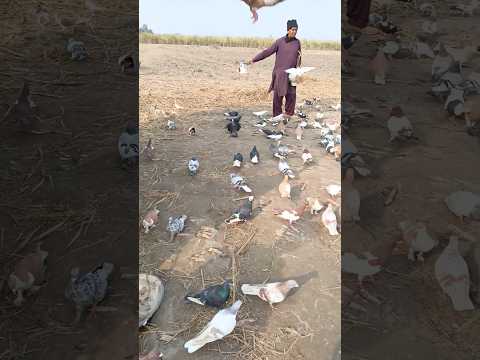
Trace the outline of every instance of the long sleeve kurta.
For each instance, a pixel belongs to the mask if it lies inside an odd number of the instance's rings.
[[[274,68],[272,74],[272,80],[268,91],[270,92],[273,90],[279,96],[286,96],[289,85],[288,75],[285,71],[286,69],[293,68],[300,66],[301,52],[301,44],[299,40],[295,38],[293,40],[287,41],[287,36],[277,39],[272,46],[264,50],[255,56],[252,60],[252,62],[257,62],[266,58],[276,53],[276,59]]]

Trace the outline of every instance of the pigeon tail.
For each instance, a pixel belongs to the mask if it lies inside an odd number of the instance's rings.
[[[473,310],[474,306],[469,296],[469,287],[465,281],[456,281],[445,289],[451,300],[454,308],[457,311]]]

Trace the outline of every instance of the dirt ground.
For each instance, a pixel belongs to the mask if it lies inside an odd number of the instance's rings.
[[[362,196],[361,223],[342,229],[342,249],[353,248],[371,249],[388,240],[401,238],[397,223],[406,219],[424,221],[431,233],[440,240],[440,246],[425,258],[425,264],[408,262],[406,255],[393,256],[386,268],[368,289],[371,294],[381,299],[381,304],[369,303],[364,312],[347,308],[342,314],[342,355],[347,359],[478,359],[480,351],[477,335],[479,331],[478,310],[458,313],[454,311],[448,298],[440,289],[433,273],[434,262],[448,242],[447,224],[454,224],[473,234],[478,234],[480,229],[478,222],[471,221],[461,226],[442,201],[450,192],[461,190],[479,192],[480,177],[478,167],[479,138],[466,134],[463,120],[447,120],[442,104],[428,94],[432,59],[393,59],[385,87],[375,85],[367,67],[368,61],[375,55],[376,47],[369,38],[364,37],[350,50],[355,77],[342,77],[342,96],[352,96],[357,107],[370,109],[374,117],[353,121],[348,134],[366,160],[373,173],[371,177],[357,179],[357,186]],[[437,3],[439,31],[447,34],[439,39],[450,45],[457,45],[463,34],[468,32],[474,40],[479,38],[480,32],[474,26],[478,21],[478,16],[468,18],[449,16],[447,6]],[[388,144],[389,135],[386,126],[390,106],[401,103],[420,140],[417,144]],[[392,22],[414,35],[419,29],[422,20],[417,13],[397,9],[392,10]],[[401,191],[391,206],[384,207],[381,192],[383,188],[400,183]],[[477,56],[464,71],[479,71],[480,64]],[[354,278],[345,274],[342,278],[342,286],[353,287]]]
[[[1,86],[1,129],[2,133],[0,183],[0,261],[2,268],[0,283],[0,359],[119,359],[137,356],[137,282],[121,278],[122,273],[137,273],[138,258],[137,223],[137,174],[124,172],[120,167],[117,145],[118,138],[128,119],[136,120],[138,100],[137,79],[120,73],[117,62],[118,57],[131,49],[131,44],[137,42],[136,31],[138,24],[137,3],[116,5],[116,17],[109,14],[86,14],[83,5],[63,4],[59,1],[43,4],[50,20],[41,29],[35,18],[31,2],[6,2],[1,6],[3,35],[0,70]],[[106,312],[100,312],[76,328],[71,326],[75,314],[73,305],[63,295],[70,276],[70,270],[77,265],[82,273],[92,270],[105,261],[115,264],[107,297],[101,305]],[[15,263],[22,256],[34,250],[38,241],[49,254],[47,261],[46,284],[19,308],[12,304],[13,298],[6,281]],[[39,135],[18,132],[18,117],[4,115],[17,98],[25,78],[30,84],[32,98],[37,106],[32,113],[39,118],[42,129],[59,132]],[[84,62],[71,61],[65,49],[69,37],[83,41],[90,57]],[[72,27],[72,20],[84,16],[92,15],[91,28],[85,24]],[[119,39],[118,29],[132,28],[131,36]],[[54,22],[55,13],[65,20],[64,28]]]
[[[165,299],[146,330],[141,331],[141,350],[146,351],[156,347],[165,354],[165,359],[331,359],[339,344],[340,326],[340,238],[328,235],[318,216],[307,214],[295,225],[295,230],[287,231],[284,222],[272,214],[272,207],[288,208],[298,205],[300,196],[316,196],[325,201],[326,195],[323,185],[340,182],[339,164],[319,144],[319,130],[306,129],[302,142],[295,140],[294,127],[298,119],[294,117],[288,126],[289,136],[283,141],[296,151],[288,161],[297,175],[293,182],[292,200],[280,198],[277,188],[282,178],[268,149],[269,140],[263,137],[254,126],[253,111],[271,110],[271,101],[267,93],[274,57],[249,67],[249,73],[243,76],[236,72],[239,60],[251,58],[260,49],[156,45],[140,44],[140,101],[141,145],[151,138],[155,147],[155,162],[140,161],[140,215],[156,204],[160,210],[159,226],[149,233],[140,235],[140,271],[159,275],[166,283]],[[236,286],[229,303],[235,298],[244,301],[237,318],[245,321],[227,338],[209,345],[189,356],[182,345],[197,333],[209,320],[216,311],[183,301],[185,295],[206,285],[222,282],[224,278],[233,280]],[[338,103],[340,95],[340,52],[304,51],[303,65],[316,67],[304,84],[299,86],[297,104],[314,97],[320,100],[320,110],[339,121],[339,113],[328,107]],[[239,173],[247,179],[254,192],[255,217],[245,224],[226,228],[223,222],[240,203],[234,200],[244,196],[232,189],[229,176],[234,152],[241,152],[246,160]],[[239,290],[240,284],[279,280],[295,278],[302,285],[292,296],[272,309],[258,298],[243,296]],[[170,244],[165,229],[168,217],[181,214],[189,216],[184,234]],[[230,138],[224,127],[223,111],[238,110],[242,116],[239,138]],[[187,176],[186,163],[193,155],[200,159],[200,171],[196,177]],[[304,168],[300,156],[303,145],[309,148],[315,160],[313,165]],[[260,164],[254,165],[248,162],[248,155],[254,144],[260,152]],[[166,130],[167,117],[176,120],[177,130]],[[198,135],[192,137],[187,134],[189,126],[195,126]],[[311,118],[317,110],[311,107],[303,109]],[[161,111],[177,113],[164,117]]]

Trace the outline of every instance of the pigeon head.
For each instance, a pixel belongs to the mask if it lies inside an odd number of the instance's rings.
[[[112,263],[106,262],[102,264],[101,269],[108,275],[109,275],[113,272],[114,266]]]
[[[226,310],[230,312],[230,313],[235,314],[238,312],[242,304],[242,302],[241,300],[237,300],[231,307]]]
[[[391,109],[390,116],[399,117],[405,116],[404,115],[402,108],[399,106],[395,106]]]

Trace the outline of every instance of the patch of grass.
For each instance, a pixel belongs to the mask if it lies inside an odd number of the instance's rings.
[[[233,47],[263,48],[268,47],[276,40],[273,38],[237,37],[200,36],[196,36],[173,34],[153,34],[142,32],[141,31],[139,39],[140,43],[157,44],[191,45],[210,46]],[[301,40],[303,49],[336,50],[340,50],[340,43],[333,41],[305,40]]]

